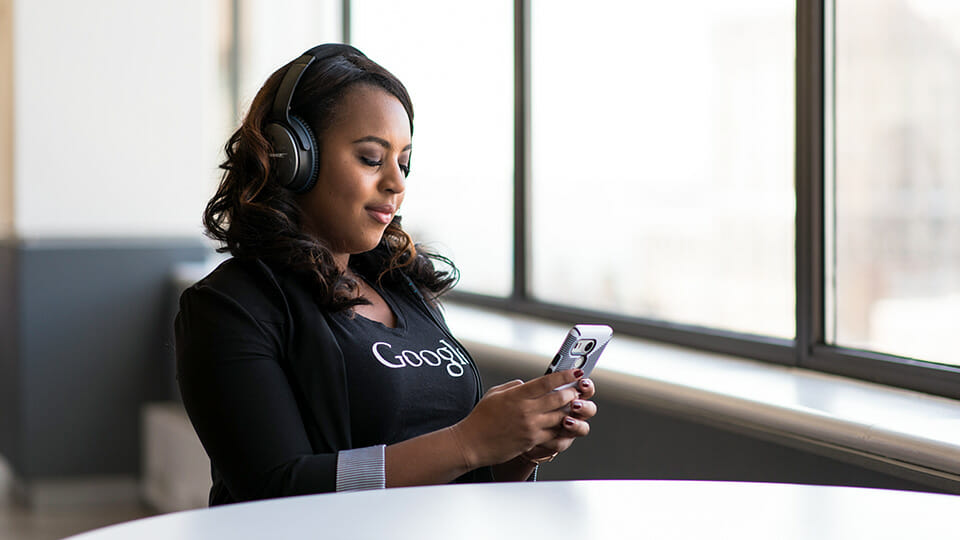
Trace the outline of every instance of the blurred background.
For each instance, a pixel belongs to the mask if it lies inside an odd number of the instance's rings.
[[[403,211],[405,227],[419,240],[453,259],[462,271],[461,290],[504,297],[513,289],[515,138],[514,2],[453,2],[437,0],[170,0],[163,2],[32,0],[0,0],[0,497],[51,508],[72,501],[138,500],[144,494],[143,476],[174,453],[148,464],[143,426],[154,421],[164,441],[189,439],[176,422],[176,409],[148,406],[175,402],[171,331],[177,293],[218,260],[201,230],[200,215],[218,180],[223,146],[266,76],[316,43],[347,40],[406,82],[416,109],[415,157]],[[795,337],[795,2],[786,0],[568,1],[529,0],[528,164],[529,294],[536,300],[695,326],[790,340]],[[960,4],[951,0],[838,0],[830,4],[827,141],[826,320],[829,344],[960,366],[951,341],[960,319]],[[169,486],[155,487],[153,512],[201,504]]]

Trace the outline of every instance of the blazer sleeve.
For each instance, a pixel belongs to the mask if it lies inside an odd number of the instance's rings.
[[[313,453],[295,397],[281,363],[283,348],[283,321],[279,318],[263,318],[264,307],[257,303],[239,302],[231,295],[201,282],[182,294],[175,326],[178,383],[187,413],[213,465],[233,499],[239,501],[333,491],[336,487],[337,453]]]

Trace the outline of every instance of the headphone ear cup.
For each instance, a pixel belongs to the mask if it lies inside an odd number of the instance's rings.
[[[273,162],[272,168],[278,183],[285,188],[299,194],[309,191],[315,183],[319,167],[319,159],[317,141],[307,123],[295,116],[291,115],[289,125],[278,122],[271,122],[264,127],[264,134],[271,146],[273,151],[271,155]]]
[[[309,146],[309,150],[300,152],[301,157],[296,176],[287,188],[296,193],[304,193],[310,190],[316,183],[319,170],[319,147],[315,136],[307,123],[300,118],[294,115],[290,115],[291,125],[298,134],[301,140],[308,141]]]
[[[271,173],[282,187],[288,188],[295,179],[299,165],[299,156],[300,152],[295,134],[284,124],[277,122],[271,122],[265,126],[263,132],[271,147]]]

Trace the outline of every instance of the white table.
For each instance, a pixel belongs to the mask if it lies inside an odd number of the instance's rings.
[[[263,539],[267,538],[396,539],[531,539],[682,538],[791,539],[883,539],[960,538],[960,496],[858,488],[728,482],[648,481],[578,481],[437,486],[294,497],[167,514],[116,525],[71,537],[77,540],[142,539]]]

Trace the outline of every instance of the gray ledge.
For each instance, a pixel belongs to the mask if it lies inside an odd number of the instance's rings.
[[[771,364],[615,335],[592,377],[597,383],[599,392],[624,401],[809,450],[920,481],[953,492],[960,492],[960,405],[959,401],[813,371]],[[560,346],[568,327],[562,324],[451,303],[446,304],[446,316],[453,331],[479,361],[539,375]]]

